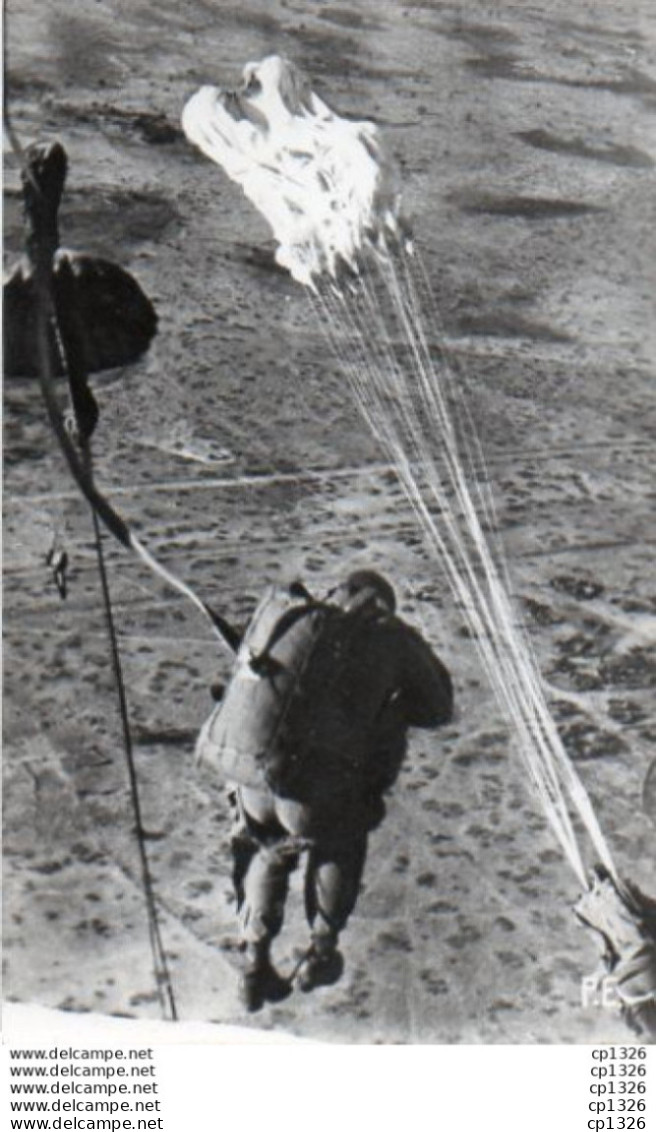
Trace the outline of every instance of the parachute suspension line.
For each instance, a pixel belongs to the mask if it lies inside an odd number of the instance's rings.
[[[536,714],[538,726],[543,730],[547,739],[549,755],[557,765],[561,778],[601,860],[621,893],[628,896],[628,890],[618,876],[611,854],[588,795],[565,750],[545,701],[537,664],[532,644],[521,618],[509,625],[511,631],[510,643],[527,681],[527,693],[532,711]],[[503,590],[503,584],[499,582],[499,592],[503,599],[503,603],[510,611],[510,603],[507,596],[511,591],[506,560],[502,555],[501,563],[505,594]],[[427,296],[431,296],[430,285],[422,259],[418,254],[415,260],[423,277]],[[481,449],[476,429],[468,413],[469,431],[477,448]],[[419,332],[423,332],[421,306],[417,304],[417,324]],[[452,389],[458,390],[460,383],[454,382],[447,363],[447,376],[450,380]],[[483,544],[486,554],[484,564],[493,568],[494,564]],[[460,397],[461,406],[467,411],[466,399]],[[431,300],[431,309],[437,310],[436,304]],[[522,657],[522,646],[526,656]]]
[[[427,311],[431,313],[441,339],[438,347],[440,354],[440,379],[444,382],[452,414],[458,428],[458,445],[468,461],[471,481],[477,485],[481,507],[478,514],[483,517],[488,538],[492,543],[492,559],[496,564],[507,595],[513,593],[507,558],[500,534],[500,529],[485,456],[476,425],[473,420],[468,400],[463,391],[465,376],[457,357],[449,354],[445,344],[446,332],[433,292],[423,259],[418,249],[413,249],[412,256],[402,247],[402,261],[407,289],[414,312],[413,323],[425,343],[424,321],[428,322]],[[515,621],[514,627],[533,663],[535,672],[539,671],[535,650],[522,617]],[[483,470],[484,482],[482,487],[476,473],[477,467]],[[425,347],[430,366],[434,369],[434,359]],[[439,380],[435,373],[435,381]]]
[[[446,333],[419,250],[415,248],[411,253],[401,244],[400,262],[403,268],[405,285],[401,292],[407,297],[412,324],[416,327],[424,354],[432,370],[435,364],[434,355],[438,349],[440,374],[451,411],[451,417],[457,432],[459,446],[467,461],[470,483],[474,484],[480,501],[479,512],[485,521],[488,535],[495,539],[497,558],[506,571],[507,563],[499,532],[499,526],[487,463],[478,432],[473,420],[468,400],[463,391],[464,375],[456,357],[450,357],[445,346]],[[431,351],[424,327],[424,311],[435,312],[435,321],[439,338]]]
[[[378,406],[383,418],[376,422],[376,433],[385,441],[395,461],[402,484],[429,539],[446,569],[451,588],[463,607],[469,624],[479,645],[487,674],[508,714],[519,728],[523,746],[531,747],[532,735],[519,709],[520,705],[513,700],[514,682],[503,679],[495,652],[496,640],[490,623],[483,624],[489,609],[481,593],[468,556],[464,551],[453,521],[448,499],[440,495],[438,503],[445,526],[446,540],[437,527],[427,506],[397,429],[386,427],[385,406]],[[552,822],[565,852],[582,884],[586,885],[585,872],[577,847],[569,818],[552,771],[550,789],[546,791],[543,779],[530,767],[532,779],[548,813],[552,811]],[[419,434],[415,416],[403,428],[406,440],[415,441]],[[371,384],[380,374],[380,363],[372,367],[369,361],[368,379]],[[424,466],[430,454],[417,444],[417,461]],[[390,405],[407,407],[408,399],[402,394],[392,399]],[[370,332],[375,311],[367,311],[365,324]],[[362,384],[361,379],[355,377],[356,393]],[[440,488],[439,479],[432,488]]]
[[[76,379],[86,384],[86,376],[77,368],[77,360],[63,334],[57,318],[52,289],[52,262],[42,251],[37,257],[34,279],[36,298],[36,334],[39,363],[39,381],[50,421],[76,480],[90,503],[96,552],[113,669],[118,697],[131,796],[148,920],[149,934],[158,997],[165,1019],[168,1011],[171,1020],[177,1020],[177,1009],[158,921],[153,883],[146,851],[144,832],[125,689],[102,545],[99,514],[106,520],[108,511],[110,528],[124,545],[129,545],[130,535],[128,528],[96,490],[94,486],[90,434],[78,417],[72,385]],[[79,457],[63,419],[54,388],[48,327],[53,329],[58,352],[68,375],[79,446]],[[25,152],[13,127],[5,102],[3,114],[5,132],[25,174],[40,192],[25,157]]]
[[[450,587],[460,605],[479,650],[487,676],[507,717],[518,734],[520,753],[551,825],[582,887],[590,887],[563,791],[567,790],[600,858],[620,890],[625,892],[586,791],[570,762],[545,701],[532,645],[522,622],[515,617],[511,602],[507,561],[501,552],[496,567],[480,521],[501,549],[499,529],[482,448],[465,399],[442,347],[438,375],[424,328],[423,303],[431,291],[421,260],[402,250],[400,278],[389,254],[375,254],[375,278],[361,275],[355,297],[334,284],[321,284],[310,293],[328,338],[350,382],[358,407],[371,431],[392,458],[402,486],[432,546],[444,566]],[[424,493],[427,488],[440,516],[439,529]],[[460,517],[459,528],[449,496],[453,492]],[[403,362],[407,355],[412,361],[412,376]],[[463,460],[475,489],[470,490]],[[417,475],[426,480],[423,491]]]
[[[457,502],[464,520],[465,530],[473,544],[474,562],[482,566],[488,597],[492,604],[488,629],[492,641],[494,628],[510,615],[510,636],[506,632],[506,637],[512,645],[513,638],[512,633],[516,626],[488,550],[459,457],[458,446],[449,419],[447,406],[441,396],[440,382],[432,369],[430,359],[426,360],[415,353],[415,364],[420,381],[419,392],[424,398],[430,420],[437,418],[442,425],[442,433],[446,442],[444,447],[447,458],[445,472],[447,480],[455,490]],[[433,456],[434,446],[424,437],[423,446],[419,446],[425,464],[431,472],[429,484],[434,494],[441,478]],[[398,287],[394,271],[390,264],[392,296],[404,320],[403,329],[411,342],[415,336],[415,323],[407,321],[402,304],[403,298]],[[464,565],[470,576],[470,584],[477,585],[477,579],[472,576],[470,563],[466,555]]]
[[[500,625],[511,647],[510,661],[512,666],[509,675],[516,675],[519,666],[519,674],[525,677],[520,686],[529,681],[529,690],[523,689],[526,706],[532,713],[537,710],[540,719],[532,721],[531,733],[539,739],[545,731],[548,740],[547,755],[563,756],[557,760],[563,762],[569,771],[571,768],[549,714],[542,700],[536,675],[536,669],[526,664],[526,658],[517,653],[517,625],[511,620],[504,626],[503,621],[507,620],[510,609],[509,603],[497,583],[494,573],[490,576],[490,567],[489,556],[483,544],[481,557],[491,590],[491,597],[497,606],[496,615],[501,615]],[[602,839],[600,845],[593,826],[586,821],[598,849],[606,858],[606,863],[610,865],[609,856]]]
[[[404,271],[405,287],[402,292],[408,295],[412,310],[412,323],[420,337],[430,367],[434,376],[434,383],[443,382],[457,433],[458,446],[468,465],[469,476],[465,482],[475,485],[479,502],[478,513],[484,524],[492,552],[492,562],[496,564],[506,595],[512,594],[512,584],[495,505],[487,463],[476,425],[473,420],[468,400],[463,391],[465,376],[457,357],[449,354],[445,343],[446,332],[420,250],[413,247],[411,254],[403,244],[401,250],[401,261]],[[426,343],[424,323],[428,324],[428,311],[436,325],[441,340],[436,344],[439,354],[439,378],[435,370],[434,358]],[[514,628],[537,673],[539,668],[532,641],[522,617],[514,622]],[[482,470],[483,484],[477,473]]]

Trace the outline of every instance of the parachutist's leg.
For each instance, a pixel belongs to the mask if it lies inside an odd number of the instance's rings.
[[[311,951],[299,981],[302,990],[309,990],[316,986],[332,984],[338,980],[343,970],[343,959],[337,948],[338,938],[355,906],[366,858],[367,844],[367,832],[351,834],[339,844],[319,844],[311,849],[307,872],[305,893],[307,918],[311,927],[312,939]]]
[[[233,867],[232,874],[232,882],[236,900],[237,910],[240,911],[244,903],[245,896],[244,885],[244,879],[247,874],[252,860],[258,849],[257,842],[246,832],[234,835],[231,839],[231,850]]]
[[[265,938],[272,939],[278,934],[282,926],[290,874],[298,863],[299,851],[297,843],[279,821],[276,815],[274,798],[266,792],[237,787],[229,791],[228,798],[234,814],[231,844],[235,868],[235,890],[239,909],[241,913],[242,939],[248,944]]]
[[[344,927],[355,906],[365,863],[367,847],[367,833],[353,835],[339,845],[325,845],[320,843],[311,849],[308,867],[306,889],[306,911],[314,938],[322,936],[337,936]]]
[[[247,944],[259,942],[265,939],[272,940],[281,930],[289,884],[289,878],[298,861],[298,851],[289,849],[283,839],[273,844],[260,845],[251,860],[243,879],[242,936]]]
[[[244,880],[253,857],[259,848],[259,843],[256,837],[251,831],[242,805],[239,788],[235,787],[229,787],[226,794],[231,813],[232,823],[230,838],[230,847],[232,859],[232,882],[238,912],[242,907],[244,902]]]
[[[260,799],[263,814],[268,820],[260,823],[245,809],[243,790],[234,790],[233,801],[237,814],[232,843],[235,872],[235,887],[240,915],[241,938],[246,954],[246,964],[240,980],[239,992],[242,1003],[248,1011],[258,1010],[267,1001],[280,1001],[290,993],[291,987],[289,981],[281,978],[272,966],[270,955],[271,943],[282,927],[290,876],[298,861],[298,848],[289,842],[286,831],[268,814],[264,798]]]
[[[246,952],[246,965],[240,981],[239,994],[243,1005],[250,1012],[260,1009],[265,1001],[279,1002],[291,992],[291,983],[277,974],[271,962],[270,953],[271,943],[282,927],[290,875],[298,861],[298,852],[291,852],[283,839],[273,844],[260,845],[251,860],[243,880],[243,902],[241,918],[241,930]]]

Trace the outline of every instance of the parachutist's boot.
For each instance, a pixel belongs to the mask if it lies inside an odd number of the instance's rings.
[[[313,933],[311,947],[298,979],[298,984],[301,991],[308,992],[319,986],[330,986],[337,982],[343,973],[344,965],[343,957],[337,948],[337,934]]]
[[[259,1011],[266,1002],[279,1003],[291,993],[291,983],[277,973],[270,960],[270,939],[265,939],[246,945],[246,966],[239,980],[238,993],[241,1004],[249,1013]]]

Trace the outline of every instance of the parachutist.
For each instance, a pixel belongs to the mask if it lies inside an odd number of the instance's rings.
[[[52,577],[62,600],[66,599],[68,590],[67,579],[67,573],[69,561],[67,551],[56,549],[53,545],[46,555],[46,565],[50,566]]]
[[[598,934],[603,948],[603,959],[607,974],[600,976],[600,983],[610,982],[619,998],[622,1010],[629,1024],[637,1034],[656,1036],[656,900],[644,893],[634,883],[627,883],[625,893],[620,891],[604,867],[597,866],[589,889],[578,901],[575,911],[580,920]]]
[[[157,318],[153,306],[133,277],[121,267],[107,260],[60,248],[58,214],[67,172],[67,157],[61,142],[33,144],[26,149],[26,168],[21,172],[25,217],[25,254],[12,270],[3,290],[5,327],[4,340],[4,371],[7,376],[39,376],[36,278],[38,265],[45,265],[52,278],[53,299],[58,322],[64,325],[73,313],[84,328],[81,348],[80,367],[86,374],[132,363],[146,350],[156,330]],[[60,377],[67,371],[54,330],[50,328],[49,343],[53,371]]]
[[[196,747],[198,761],[221,775],[227,783],[235,817],[232,841],[234,886],[247,962],[240,983],[241,1001],[250,1012],[290,994],[292,978],[282,979],[271,962],[270,946],[282,927],[289,878],[304,850],[308,851],[305,885],[306,912],[312,939],[299,970],[298,985],[303,992],[338,981],[345,964],[336,944],[356,904],[366,859],[369,835],[385,816],[384,794],[394,785],[404,759],[409,727],[435,728],[452,718],[452,687],[448,671],[419,634],[395,615],[395,593],[388,580],[366,569],[353,574],[318,601],[300,584],[275,589],[262,601],[247,631],[225,694],[202,729]]]

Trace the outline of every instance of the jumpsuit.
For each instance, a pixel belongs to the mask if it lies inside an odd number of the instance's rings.
[[[303,849],[309,850],[305,878],[305,907],[313,938],[336,939],[354,909],[365,864],[369,834],[385,817],[384,793],[394,784],[405,754],[409,727],[433,728],[449,721],[452,714],[452,688],[449,672],[418,633],[393,614],[378,609],[359,621],[358,632],[335,674],[330,696],[322,696],[309,736],[299,736],[299,746],[307,745],[290,780],[276,788],[236,785],[229,791],[237,813],[233,841],[234,877],[243,943],[250,945],[273,939],[282,927],[289,879]],[[339,747],[330,741],[337,735]]]

